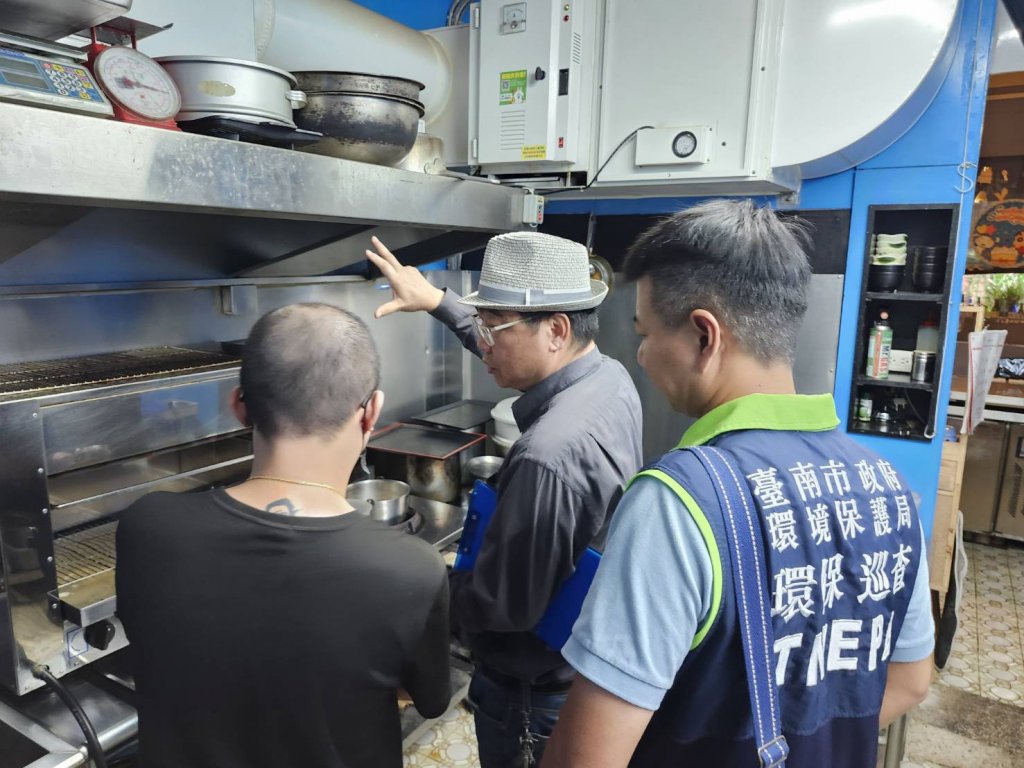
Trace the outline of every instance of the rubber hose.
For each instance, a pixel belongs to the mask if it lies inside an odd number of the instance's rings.
[[[33,676],[45,682],[56,694],[72,713],[82,730],[86,740],[87,750],[95,768],[108,768],[104,753],[97,734],[91,722],[77,700],[59,680],[52,674],[47,666],[36,664],[32,669]]]

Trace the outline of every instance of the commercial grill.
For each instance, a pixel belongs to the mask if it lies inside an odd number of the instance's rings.
[[[222,353],[175,347],[156,347],[57,360],[0,365],[0,662],[0,683],[19,695],[40,686],[30,673],[33,663],[46,664],[58,676],[124,647],[126,642],[116,614],[114,538],[117,514],[140,497],[155,490],[183,491],[231,483],[247,474],[252,458],[251,433],[240,426],[229,409],[230,393],[238,380],[239,359]]]

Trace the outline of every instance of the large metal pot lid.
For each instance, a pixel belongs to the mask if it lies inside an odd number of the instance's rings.
[[[172,63],[187,62],[236,65],[275,73],[284,77],[290,81],[293,86],[297,84],[297,80],[291,72],[259,62],[222,57],[195,55],[184,55],[180,56],[170,56],[156,57],[156,61],[162,63]]]
[[[401,76],[380,74],[365,72],[339,71],[315,70],[297,70],[293,73],[297,76],[351,76],[358,77],[377,78],[385,80],[391,80],[400,81],[417,86],[421,90],[426,87],[422,82]]]

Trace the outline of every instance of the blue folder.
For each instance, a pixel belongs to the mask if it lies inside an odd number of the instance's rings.
[[[601,557],[600,553],[588,546],[576,566],[575,571],[563,584],[556,593],[542,618],[532,631],[554,650],[560,650],[569,638],[573,625],[580,614],[583,602],[596,573]],[[486,530],[496,509],[497,495],[495,490],[485,482],[477,480],[472,489],[468,511],[453,571],[469,571],[474,567]]]

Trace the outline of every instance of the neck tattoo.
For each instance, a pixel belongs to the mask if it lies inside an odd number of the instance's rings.
[[[289,498],[282,498],[268,504],[265,508],[267,512],[292,516],[299,514],[300,510]]]

